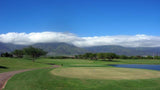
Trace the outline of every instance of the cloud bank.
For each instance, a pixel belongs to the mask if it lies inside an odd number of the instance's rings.
[[[62,42],[72,44],[79,47],[99,46],[102,45],[118,45],[128,47],[160,47],[160,36],[151,36],[142,34],[136,35],[125,35],[107,36],[103,36],[85,37],[79,37],[76,35],[72,33],[54,32],[40,32],[26,33],[22,33],[11,32],[4,34],[0,34],[0,42],[6,43],[10,43],[24,45],[31,45],[37,43],[45,43]]]

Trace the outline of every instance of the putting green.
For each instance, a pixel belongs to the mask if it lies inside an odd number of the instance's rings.
[[[160,78],[160,71],[149,70],[137,69],[123,68],[107,67],[71,67],[67,68],[58,68],[51,71],[52,74],[58,76],[66,77],[71,78],[75,78],[92,79],[110,79],[114,80],[127,79],[145,79],[156,78]]]

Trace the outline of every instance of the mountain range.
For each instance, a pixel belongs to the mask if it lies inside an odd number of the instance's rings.
[[[160,47],[125,47],[113,45],[106,45],[104,46],[99,46],[87,47],[84,49],[94,53],[101,52],[108,52],[115,53],[119,55],[136,56],[139,55],[141,56],[145,56],[149,55],[153,56],[157,55],[160,56]]]
[[[104,52],[110,52],[115,53],[119,55],[123,55],[132,56],[139,55],[143,56],[150,55],[159,55],[160,57],[160,47],[125,47],[113,45],[98,46],[88,47],[82,47],[84,48],[77,47],[73,45],[65,43],[36,43],[38,44],[34,44],[31,46],[38,48],[40,48],[48,52],[48,55],[54,56],[63,55],[74,55],[83,54],[89,52],[95,53]],[[0,41],[0,53],[7,52],[11,52],[16,49],[21,49],[25,47],[27,47],[27,45],[17,45],[9,43],[1,43]]]

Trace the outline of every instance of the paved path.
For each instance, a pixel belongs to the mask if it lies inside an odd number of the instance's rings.
[[[15,74],[21,73],[21,72],[25,72],[25,71],[31,71],[31,70],[35,70],[35,69],[25,69],[26,70],[10,71],[10,72],[4,72],[4,73],[0,73],[0,90],[2,90],[5,86],[8,80],[10,79],[11,77],[14,76]],[[53,65],[53,67],[49,67],[49,68],[56,68],[56,67],[60,67],[59,65]],[[40,69],[40,68],[36,68],[36,69]],[[41,68],[42,69],[42,68]]]

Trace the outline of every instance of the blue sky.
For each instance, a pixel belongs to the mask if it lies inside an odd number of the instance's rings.
[[[101,36],[110,35],[108,36],[117,35],[130,35],[143,34],[156,36],[160,36],[160,0],[0,0],[0,34],[4,34],[10,32],[17,32],[19,33],[24,32],[28,33],[35,32],[42,32],[46,31],[59,32],[66,32],[73,33],[79,36],[87,37],[96,36]]]
[[[128,47],[160,47],[160,0],[0,0],[0,42],[6,43],[21,44],[25,45],[28,44],[42,43],[63,42],[68,43],[80,47],[96,46],[105,45],[118,45]]]

